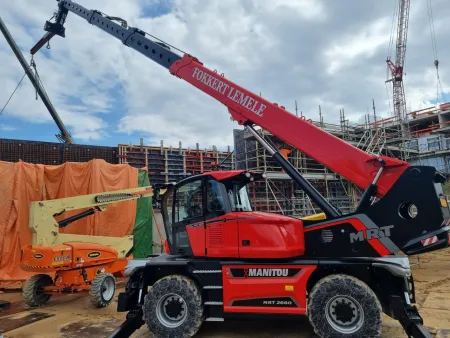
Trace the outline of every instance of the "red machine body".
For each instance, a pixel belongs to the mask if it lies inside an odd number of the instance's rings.
[[[316,266],[310,265],[272,265],[226,265],[222,267],[224,312],[239,313],[292,314],[303,315],[306,313],[307,305],[306,285],[311,274],[316,270]]]
[[[168,244],[167,253],[183,252],[194,257],[206,257],[252,259],[280,259],[307,256],[323,256],[321,249],[328,253],[333,248],[341,255],[350,257],[354,256],[381,257],[390,255],[400,251],[396,244],[390,239],[392,226],[378,227],[365,215],[353,215],[333,220],[312,221],[271,213],[253,211],[246,188],[247,184],[264,178],[264,174],[242,170],[219,172],[209,172],[186,179],[167,189],[162,200],[162,207],[165,229],[168,234]],[[221,199],[220,211],[209,209],[209,203],[216,198]],[[199,211],[198,215],[176,215],[177,210],[188,214],[190,209]],[[329,236],[332,243],[324,246]],[[233,205],[239,197],[239,206]]]
[[[196,257],[203,257],[258,258],[283,258],[299,256],[303,255],[305,250],[302,222],[291,217],[260,212],[233,212],[223,216],[206,221],[206,226],[191,225],[187,226],[187,231],[192,247],[193,252]],[[240,245],[239,238],[248,238],[252,246],[247,246]]]

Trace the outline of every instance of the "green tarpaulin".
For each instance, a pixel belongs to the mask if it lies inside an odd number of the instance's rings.
[[[152,254],[153,241],[152,234],[152,197],[145,197],[137,200],[137,208],[133,234],[134,240],[133,258],[144,258],[151,254]],[[150,185],[150,181],[147,172],[143,170],[139,170],[138,179],[138,187],[141,187]]]

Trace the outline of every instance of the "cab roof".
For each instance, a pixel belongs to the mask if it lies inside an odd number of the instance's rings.
[[[245,170],[230,170],[226,171],[215,171],[205,172],[200,175],[205,176],[210,176],[219,181],[227,180],[228,179],[248,173],[256,179],[260,179],[264,177],[264,175],[262,172]]]

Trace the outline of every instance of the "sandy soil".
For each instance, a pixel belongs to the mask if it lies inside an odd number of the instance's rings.
[[[16,319],[24,318],[31,313],[44,313],[52,316],[4,333],[4,338],[34,338],[40,337],[57,338],[77,338],[85,336],[96,337],[107,337],[122,321],[125,315],[116,312],[116,303],[104,309],[95,309],[90,306],[88,297],[79,295],[66,295],[57,300],[56,299],[44,308],[30,311],[22,311],[0,319],[0,329],[3,318]],[[450,249],[440,252],[420,256],[420,261],[416,258],[411,259],[415,280],[417,303],[425,322],[425,325],[436,338],[450,337]],[[276,337],[295,337],[304,338],[315,337],[306,319],[302,320],[295,320],[271,322],[263,321],[254,322],[250,321],[215,323],[205,323],[197,337],[209,337],[224,338],[228,337],[243,338],[252,335],[263,338]],[[395,338],[406,337],[398,322],[385,318],[383,329],[383,337]],[[21,294],[5,293],[0,295],[0,299],[12,301],[21,301]],[[150,337],[145,326],[133,334],[134,338]]]

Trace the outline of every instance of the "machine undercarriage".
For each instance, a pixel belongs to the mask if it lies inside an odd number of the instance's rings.
[[[366,337],[378,337],[381,330],[381,312],[399,320],[408,334],[414,337],[432,337],[422,326],[423,322],[414,304],[414,286],[407,257],[360,258],[336,259],[317,259],[301,258],[281,260],[226,260],[188,259],[178,256],[163,254],[147,259],[131,261],[125,272],[130,278],[124,293],[119,294],[118,311],[128,311],[127,321],[109,337],[127,337],[127,330],[134,331],[146,323],[154,333],[158,332],[163,336],[180,333],[195,322],[197,317],[209,321],[221,321],[238,318],[240,314],[267,315],[307,315],[317,334],[322,337],[327,337],[327,322],[332,323],[332,327],[345,336]],[[164,283],[165,294],[173,294],[166,305],[172,302],[183,306],[166,307],[149,305],[154,297],[158,298],[158,286]],[[186,304],[193,299],[179,290],[184,286],[193,287],[200,300],[201,305],[191,306]],[[166,317],[175,329],[166,332],[154,319]],[[194,311],[190,309],[194,309],[199,312],[192,314],[191,324],[186,324],[184,311]],[[148,294],[144,285],[153,285]]]

